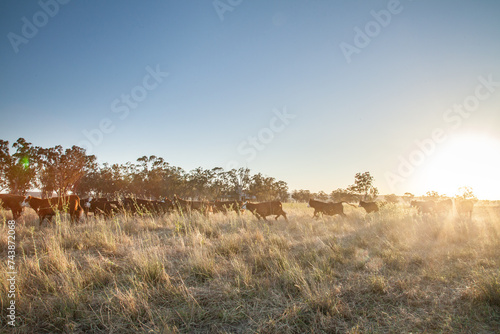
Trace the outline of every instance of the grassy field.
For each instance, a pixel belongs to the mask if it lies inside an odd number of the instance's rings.
[[[312,210],[304,204],[283,204],[290,221],[259,221],[247,212],[243,215],[184,216],[173,214],[158,218],[119,216],[106,220],[99,218],[71,226],[65,217],[59,217],[52,225],[39,227],[34,212],[28,210],[17,224],[16,233],[17,296],[16,301],[17,326],[13,329],[7,325],[7,219],[11,215],[4,212],[0,239],[2,258],[0,265],[1,307],[1,332],[28,333],[373,333],[439,332],[450,333],[500,333],[500,211],[498,206],[476,206],[472,222],[451,217],[420,216],[408,207],[387,204],[379,213],[366,215],[362,209],[346,207],[347,218],[331,217],[312,219]]]

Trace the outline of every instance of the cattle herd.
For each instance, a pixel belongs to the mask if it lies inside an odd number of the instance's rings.
[[[226,201],[196,201],[183,199],[174,195],[173,199],[153,200],[139,199],[127,197],[112,201],[105,198],[80,198],[76,195],[70,195],[43,199],[31,196],[24,196],[9,194],[0,194],[0,206],[7,210],[11,210],[14,219],[18,219],[21,215],[24,207],[28,207],[34,210],[38,215],[40,224],[46,219],[50,222],[53,216],[60,212],[67,212],[70,216],[72,222],[78,221],[82,218],[90,215],[110,217],[118,213],[162,215],[166,213],[177,212],[189,214],[194,211],[206,215],[220,213],[226,214],[232,210],[239,214],[247,210],[253,213],[257,218],[266,220],[267,216],[274,215],[276,220],[281,216],[288,220],[287,215],[283,210],[281,201],[274,201],[255,203],[234,200]],[[420,214],[442,214],[456,212],[461,215],[466,215],[471,220],[474,202],[470,200],[455,200],[447,199],[440,201],[411,201],[410,206],[416,208]],[[310,199],[307,207],[314,208],[313,217],[317,218],[319,214],[331,216],[337,215],[346,216],[344,212],[344,204],[364,208],[367,213],[379,212],[379,202],[367,202],[360,200],[357,205],[343,201],[335,203]]]

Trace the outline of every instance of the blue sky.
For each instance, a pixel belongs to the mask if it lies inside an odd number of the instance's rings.
[[[500,198],[489,183],[471,176],[500,168],[496,149],[500,149],[500,51],[500,2],[491,0],[477,1],[431,1],[421,0],[381,1],[279,0],[161,1],[7,1],[0,3],[0,74],[0,138],[12,142],[21,136],[39,147],[83,145],[102,162],[122,163],[153,154],[185,169],[242,166],[288,182],[290,188],[330,191],[353,184],[355,172],[371,171],[381,193],[423,193],[429,189],[453,195],[454,189],[466,185],[472,186],[480,197]],[[453,179],[440,182],[450,175],[444,170],[466,165],[468,152],[455,149],[464,138],[488,149],[476,157],[476,165],[457,172]],[[417,143],[426,143],[436,129],[443,129],[445,139],[422,149]],[[447,111],[454,106],[468,104],[468,109],[462,114]],[[358,51],[347,55],[344,44]],[[456,164],[450,165],[443,162],[444,157]]]

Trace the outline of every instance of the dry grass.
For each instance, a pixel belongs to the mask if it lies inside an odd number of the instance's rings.
[[[402,206],[386,206],[380,213],[367,215],[363,211],[349,207],[346,218],[337,217],[311,218],[312,210],[301,204],[284,204],[290,221],[259,222],[249,214],[212,215],[208,219],[200,215],[184,216],[173,214],[158,218],[119,216],[111,220],[95,219],[73,226],[62,216],[51,226],[38,227],[34,213],[26,215],[17,225],[17,326],[13,333],[253,333],[349,333],[456,332],[484,333],[499,332],[500,321],[500,213],[495,206],[478,207],[471,222],[449,217],[423,217]],[[6,313],[7,291],[6,270],[7,230],[4,214],[0,242],[4,260],[0,263],[1,331],[8,331]]]

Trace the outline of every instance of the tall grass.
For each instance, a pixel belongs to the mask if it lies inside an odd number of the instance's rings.
[[[282,220],[259,221],[249,213],[224,215],[172,214],[160,217],[119,215],[111,219],[93,218],[73,226],[64,215],[57,217],[52,224],[39,227],[34,213],[26,212],[17,225],[17,328],[8,327],[6,315],[7,290],[6,261],[0,263],[1,330],[17,333],[207,333],[253,332],[266,333],[458,332],[497,332],[500,325],[500,214],[494,207],[478,207],[472,221],[450,216],[421,216],[406,206],[388,205],[378,213],[368,215],[359,209],[346,208],[347,218],[328,216],[312,219],[312,210],[301,204],[284,204],[290,222]],[[7,241],[7,227],[3,224],[0,241],[6,260]]]

